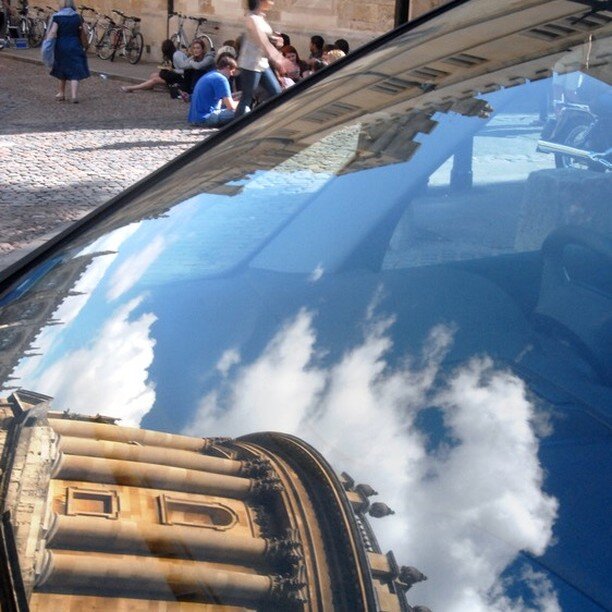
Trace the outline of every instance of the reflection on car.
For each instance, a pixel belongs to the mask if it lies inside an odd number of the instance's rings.
[[[296,87],[155,174],[5,278],[0,313],[0,382],[21,429],[6,427],[4,510],[17,509],[19,497],[7,495],[23,435],[64,412],[76,422],[121,421],[112,427],[214,440],[216,457],[242,462],[233,452],[271,453],[286,462],[284,439],[302,448],[290,467],[296,477],[291,486],[316,506],[332,490],[347,529],[320,528],[338,539],[323,546],[328,563],[359,569],[365,604],[331,594],[336,609],[409,610],[419,604],[434,610],[602,610],[612,599],[607,572],[609,537],[610,409],[612,405],[612,175],[607,164],[611,129],[602,104],[610,94],[611,13],[603,3],[531,0],[511,4],[475,0],[453,3],[423,20],[393,32]],[[115,553],[93,544],[79,555],[114,555],[129,529],[123,494],[116,514],[109,491],[132,486],[135,499],[168,496],[181,521],[232,521],[220,510],[198,518],[157,480],[127,482],[109,467],[137,438],[117,440],[111,452],[106,434],[83,433],[98,440],[97,471],[50,471],[40,506],[43,536],[51,521],[67,524],[57,487],[102,490],[114,517],[88,518],[98,532],[117,522]],[[170,587],[148,593],[141,582],[125,583],[120,595],[132,601],[248,606],[237,592],[169,580]],[[61,575],[33,566],[24,597],[111,597],[93,580],[62,583]],[[314,596],[312,565],[285,571],[298,609],[331,609]],[[587,106],[599,128],[575,130],[572,143],[561,142],[569,104]],[[20,541],[19,523],[7,519],[5,533],[15,532],[15,558],[37,549],[43,558],[61,557],[52,540]],[[172,467],[176,455],[158,456],[150,440],[138,452],[138,462]],[[305,545],[305,530],[281,535],[289,521],[284,514],[272,536]],[[204,489],[194,493],[206,507],[228,504]],[[322,466],[319,480],[303,479],[314,453]],[[83,442],[64,452],[80,458],[91,452]],[[240,571],[265,576],[260,566],[248,561]],[[278,512],[289,498],[276,490]],[[164,526],[159,503],[152,519]],[[41,399],[26,406],[20,397]]]

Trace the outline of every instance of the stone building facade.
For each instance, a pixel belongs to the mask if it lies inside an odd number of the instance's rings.
[[[276,0],[274,8],[269,14],[269,20],[275,29],[288,33],[299,52],[306,53],[310,35],[320,34],[327,40],[332,42],[338,38],[347,38],[353,49],[394,27],[397,0],[372,0],[366,1],[342,0]],[[170,12],[178,12],[194,16],[208,17],[211,26],[209,31],[217,47],[226,39],[234,39],[243,29],[242,22],[244,14],[245,0],[91,0],[87,4],[103,14],[110,14],[112,9],[117,9],[127,14],[142,17],[141,28],[146,44],[144,58],[155,59],[160,57],[160,44],[176,27],[176,20],[166,18]],[[410,18],[414,18],[442,3],[445,0],[410,0],[409,11]],[[186,28],[189,35],[196,25],[187,21]]]
[[[413,611],[405,596],[412,584],[426,578],[414,568],[398,566],[392,553],[382,554],[369,522],[392,512],[384,503],[369,501],[376,492],[368,485],[356,485],[348,474],[338,476],[314,448],[294,436],[275,433],[252,434],[237,439],[192,437],[118,426],[113,419],[50,411],[49,397],[20,389],[0,402],[0,429],[2,522],[0,532],[0,598],[3,610],[66,610],[195,611],[282,610],[311,611],[340,610]]]

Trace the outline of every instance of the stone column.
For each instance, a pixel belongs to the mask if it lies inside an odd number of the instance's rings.
[[[147,446],[155,446],[201,452],[209,445],[205,439],[141,429],[72,419],[58,419],[50,418],[49,423],[54,431],[62,435],[80,437],[95,440],[108,440],[120,442],[135,442]]]
[[[181,468],[111,459],[60,454],[53,471],[53,478],[59,479],[160,489],[179,492],[205,494],[243,500],[251,495],[252,490],[259,490],[258,481],[236,476],[216,474]]]
[[[216,531],[212,529],[174,525],[151,524],[128,520],[102,520],[97,517],[55,515],[47,535],[47,547],[56,549],[82,550],[130,554],[149,554],[198,560],[221,561],[225,563],[238,562],[242,564],[263,564],[270,545],[265,539],[248,536],[235,535],[227,531]]]
[[[220,570],[211,563],[138,556],[93,553],[89,554],[52,551],[46,550],[36,585],[37,591],[90,594],[119,597],[137,592],[146,593],[149,597],[172,600],[181,595],[200,601],[210,601],[218,604],[237,602],[257,602],[270,598],[276,590],[276,577],[241,571]]]
[[[143,446],[114,441],[100,440],[95,440],[70,436],[61,436],[59,449],[66,454],[93,457],[97,457],[146,463],[158,464],[219,474],[236,475],[243,475],[243,462],[220,457],[215,457],[201,454],[197,452],[153,446]]]

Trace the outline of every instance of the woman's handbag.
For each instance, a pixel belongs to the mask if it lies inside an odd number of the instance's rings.
[[[54,54],[55,48],[56,38],[52,38],[50,39],[45,39],[42,44],[41,50],[41,54],[42,60],[46,67],[50,69],[53,67],[54,61]]]

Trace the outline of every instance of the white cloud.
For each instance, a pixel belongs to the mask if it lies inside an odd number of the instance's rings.
[[[232,367],[240,363],[241,357],[239,351],[234,349],[230,349],[225,351],[218,362],[216,368],[223,376],[227,376]]]
[[[112,301],[118,298],[134,286],[147,270],[155,261],[163,251],[166,245],[165,237],[157,236],[146,247],[135,254],[125,259],[117,268],[109,280],[109,288],[107,292],[107,298]]]
[[[140,227],[142,222],[138,222],[132,223],[114,230],[109,233],[102,236],[82,249],[78,254],[79,256],[98,253],[108,251],[117,251],[127,239],[135,233]]]
[[[498,581],[491,590],[490,597],[494,609],[499,612],[562,612],[551,582],[544,573],[535,571],[528,566],[524,566],[519,577],[522,583],[533,598],[532,605],[526,602],[523,597],[511,598],[503,593],[507,587],[512,585],[514,581],[510,579]]]
[[[84,414],[100,414],[122,418],[123,425],[138,425],[143,417],[151,408],[155,400],[154,386],[147,382],[147,371],[153,360],[154,339],[150,335],[150,329],[156,318],[152,313],[146,313],[133,320],[129,320],[131,313],[141,304],[142,298],[137,298],[118,308],[87,347],[70,352],[46,369],[38,380],[28,381],[29,387],[54,397],[54,408],[61,410],[71,410]]]
[[[537,457],[538,439],[533,429],[537,416],[521,380],[509,372],[496,370],[487,358],[471,360],[445,379],[439,367],[452,341],[453,330],[443,326],[434,327],[418,359],[407,356],[395,369],[389,365],[393,319],[373,316],[380,295],[378,291],[364,316],[364,341],[348,350],[337,362],[324,369],[317,358],[326,347],[317,347],[313,313],[303,309],[275,335],[257,360],[234,369],[218,390],[204,397],[187,434],[235,436],[265,429],[297,434],[319,448],[338,472],[347,471],[359,481],[371,484],[397,513],[380,521],[372,520],[383,549],[393,548],[399,561],[420,568],[430,579],[412,588],[408,599],[447,612],[528,610],[523,601],[507,599],[499,576],[523,549],[541,555],[551,541],[558,503],[543,492],[543,472]],[[451,441],[428,453],[427,434],[416,427],[416,419],[424,409],[437,405]],[[523,576],[523,583],[548,612],[557,612],[555,593],[543,579]]]
[[[263,357],[253,364],[237,373],[231,399],[232,410],[230,415],[220,403],[218,395],[213,393],[204,398],[198,411],[197,422],[190,427],[190,432],[206,431],[208,435],[233,435],[260,430],[294,431],[313,400],[321,392],[324,381],[318,371],[308,371],[307,366],[312,356],[315,339],[311,329],[311,315],[303,309],[293,321],[287,324],[269,344]]]
[[[410,493],[411,500],[406,519],[413,528],[409,538],[409,546],[420,560],[420,568],[431,578],[422,588],[423,595],[436,607],[451,611],[499,610],[492,590],[505,567],[510,564],[522,549],[541,555],[552,540],[552,526],[556,517],[557,501],[542,492],[543,473],[537,457],[538,440],[531,425],[535,410],[526,397],[524,383],[513,374],[494,369],[490,359],[476,359],[454,372],[445,389],[434,398],[443,411],[444,421],[456,443],[427,458],[426,466],[428,478]]]
[[[316,282],[322,278],[324,274],[324,268],[320,262],[315,268],[310,275],[309,280],[309,282],[313,282],[312,283]]]
[[[62,337],[64,332],[77,317],[90,300],[93,292],[104,277],[110,267],[117,257],[117,251],[124,242],[137,231],[141,223],[134,223],[111,232],[79,252],[77,256],[82,257],[90,255],[96,255],[71,288],[72,293],[65,298],[53,314],[55,320],[61,321],[61,325],[48,325],[44,327],[32,344],[37,347],[36,352],[42,354],[29,358],[22,359],[15,374],[24,380],[31,378],[52,348]]]

